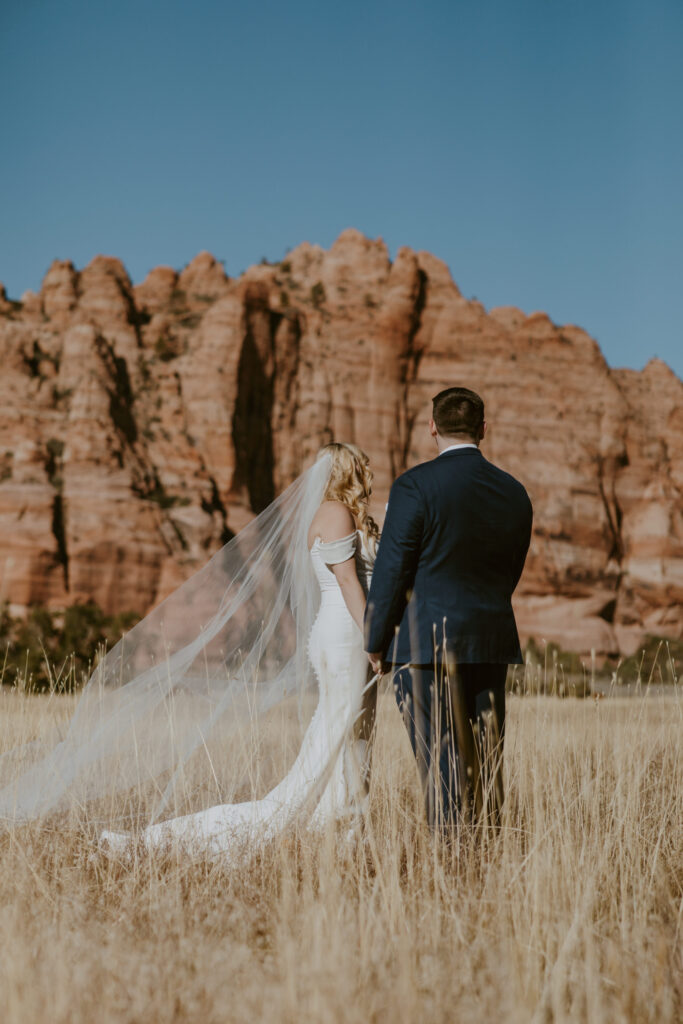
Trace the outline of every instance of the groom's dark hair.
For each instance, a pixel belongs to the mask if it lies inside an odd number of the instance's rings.
[[[433,398],[433,417],[438,433],[443,437],[465,436],[471,437],[473,441],[480,441],[484,420],[484,403],[480,396],[473,391],[463,387],[452,387],[442,391]]]

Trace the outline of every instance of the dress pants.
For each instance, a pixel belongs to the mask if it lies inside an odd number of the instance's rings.
[[[486,763],[489,769],[495,765],[499,791],[502,800],[502,744],[504,733],[506,664],[481,663],[450,665],[410,665],[398,670],[393,677],[394,692],[416,757],[430,826],[436,828],[452,826],[461,810],[463,774],[466,770],[464,751],[459,751],[456,733],[457,711],[454,707],[456,700],[460,702],[460,722],[466,721],[468,730],[476,723],[479,727],[478,762],[483,763],[490,724],[489,711],[494,710],[500,738],[499,747]],[[477,780],[471,779],[469,788],[472,795]]]

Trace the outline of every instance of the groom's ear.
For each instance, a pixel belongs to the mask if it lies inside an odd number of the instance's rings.
[[[485,419],[482,424],[480,440],[483,440],[486,434],[487,430],[487,423]]]
[[[437,437],[437,430],[435,422],[433,418],[430,418],[429,423],[429,430],[432,437],[435,438]]]

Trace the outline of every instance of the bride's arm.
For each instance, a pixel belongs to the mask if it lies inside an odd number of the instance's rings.
[[[357,574],[355,556],[347,560],[330,566],[336,577],[349,612],[362,633],[363,629],[363,623],[366,601],[366,597]]]
[[[355,532],[355,523],[349,510],[341,502],[331,501],[323,504],[316,515],[311,528],[311,537],[319,536],[324,545],[345,539]],[[355,553],[343,561],[334,563],[327,563],[329,568],[335,575],[350,614],[362,632],[366,600],[366,595],[357,576]]]

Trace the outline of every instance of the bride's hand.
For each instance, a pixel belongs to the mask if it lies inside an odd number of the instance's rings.
[[[383,663],[381,655],[377,653],[368,653],[367,655],[373,670],[376,674],[380,674],[382,671],[382,667]]]

